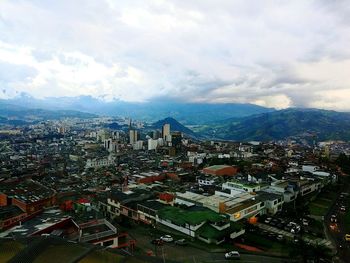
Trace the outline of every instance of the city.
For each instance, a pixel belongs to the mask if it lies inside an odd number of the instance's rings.
[[[269,262],[298,262],[304,259],[345,259],[349,254],[347,236],[349,225],[350,180],[341,168],[341,158],[350,152],[350,143],[338,141],[320,142],[307,146],[290,139],[264,143],[260,142],[202,141],[172,129],[167,119],[160,121],[162,129],[154,129],[153,125],[127,118],[103,118],[50,120],[18,128],[7,126],[0,130],[1,142],[1,179],[0,190],[2,247],[8,249],[12,246],[17,248],[12,251],[8,250],[3,253],[1,261],[17,262],[30,258],[35,262],[43,262],[62,249],[70,251],[60,262],[94,262],[93,257],[117,258],[131,258],[131,262],[141,262],[158,258],[167,262],[219,262],[230,256],[227,251],[239,251],[241,258],[261,263],[259,255],[268,258]]]
[[[347,0],[326,1],[240,0],[88,0],[1,0],[0,5],[0,263],[139,263],[143,262],[196,263],[244,262],[250,263],[350,263],[350,6]]]

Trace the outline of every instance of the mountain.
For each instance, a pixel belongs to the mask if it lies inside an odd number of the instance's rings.
[[[49,98],[41,99],[36,99],[26,94],[22,94],[19,96],[4,102],[16,105],[24,106],[28,108],[38,108],[52,110],[74,110],[102,115],[117,116],[127,116],[135,119],[152,122],[171,116],[185,124],[205,124],[213,121],[226,119],[234,117],[243,117],[261,113],[274,111],[274,109],[259,106],[251,104],[236,104],[232,103],[222,104],[190,103],[185,103],[167,99],[159,99],[141,103],[118,101],[118,100],[109,102],[89,96]]]
[[[45,120],[54,120],[68,118],[92,118],[97,117],[97,115],[78,111],[70,110],[58,110],[36,109],[28,108],[24,106],[14,105],[6,103],[0,100],[0,122],[4,124],[23,125],[30,122]]]
[[[200,133],[206,137],[242,141],[257,140],[261,141],[285,139],[285,138],[294,137],[312,138],[316,136],[318,140],[350,140],[350,113],[339,112],[313,109],[289,109],[260,114],[242,118],[229,119],[219,122],[214,126],[208,128]]]
[[[190,129],[186,127],[173,118],[169,117],[167,117],[167,118],[160,120],[152,124],[150,128],[155,129],[161,130],[164,124],[170,124],[170,130],[173,131],[178,131],[186,134],[192,136],[196,136],[196,134]]]

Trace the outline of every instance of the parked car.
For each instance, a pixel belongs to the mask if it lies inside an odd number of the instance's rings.
[[[271,232],[268,234],[268,236],[271,240],[272,239],[276,238],[276,234]]]
[[[232,251],[225,253],[225,259],[240,259],[240,255],[238,251]]]
[[[165,236],[160,237],[161,240],[165,242],[173,242],[173,240],[174,240],[172,236],[168,235],[163,235]]]
[[[300,232],[301,228],[300,226],[296,226],[292,227],[290,231],[292,234],[296,234]]]
[[[264,223],[269,224],[271,222],[272,218],[270,217],[269,217],[265,219]]]
[[[309,225],[309,223],[307,219],[303,218],[302,221],[302,225],[307,226]]]
[[[296,243],[300,242],[299,241],[299,238],[296,236],[293,237],[293,242]]]
[[[160,239],[154,239],[150,242],[153,244],[158,246],[163,245],[164,241]]]
[[[346,234],[345,236],[345,240],[348,241],[350,241],[350,234]]]
[[[337,221],[337,216],[333,214],[333,216],[332,214],[330,220],[332,223],[336,223]]]
[[[180,240],[176,240],[174,243],[177,245],[179,245],[184,246],[188,244],[187,240],[185,239],[178,239]]]
[[[280,234],[278,235],[277,235],[276,239],[279,241],[284,241],[284,236]]]
[[[279,223],[275,226],[280,229],[284,229],[284,225],[285,226],[283,223]]]

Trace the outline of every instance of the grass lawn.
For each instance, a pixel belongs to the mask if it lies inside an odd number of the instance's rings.
[[[34,263],[48,263],[46,262],[54,263],[69,262],[73,259],[84,253],[88,249],[81,246],[74,244],[68,244],[66,245],[51,245],[40,254],[39,255],[34,261]]]
[[[310,214],[316,216],[324,216],[327,212],[334,201],[336,199],[337,193],[333,192],[323,192],[319,194],[319,195],[316,199],[309,203],[309,206]]]
[[[5,241],[0,243],[0,262],[7,262],[25,247],[22,243],[14,241]]]
[[[316,203],[312,202],[314,203],[310,203],[309,206],[310,214],[316,216],[324,216],[327,212],[329,208],[329,206],[319,205],[321,204]]]

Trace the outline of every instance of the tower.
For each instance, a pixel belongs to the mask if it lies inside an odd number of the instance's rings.
[[[137,140],[137,131],[135,130],[130,130],[129,133],[129,140],[130,144],[134,144]]]
[[[170,140],[166,138],[169,138],[171,134],[170,133],[170,124],[167,124],[167,123],[163,125],[162,130],[162,136],[165,141]]]

